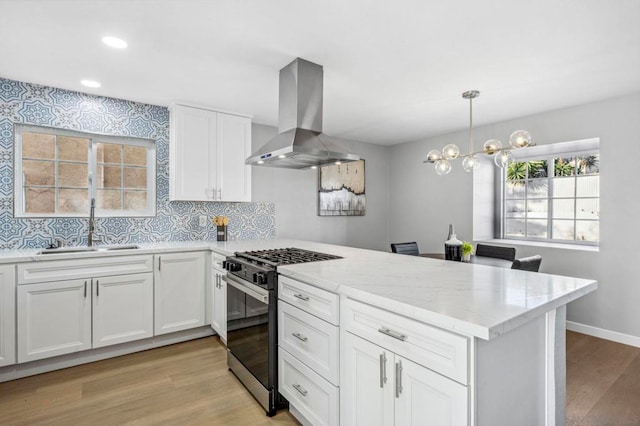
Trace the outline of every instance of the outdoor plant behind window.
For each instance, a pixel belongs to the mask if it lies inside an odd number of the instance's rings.
[[[524,161],[515,161],[507,166],[505,174],[504,200],[504,237],[508,238],[580,243],[585,244],[598,244],[599,237],[599,153],[589,153],[556,155]]]

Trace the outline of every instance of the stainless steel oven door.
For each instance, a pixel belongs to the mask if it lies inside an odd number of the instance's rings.
[[[269,362],[270,334],[275,329],[269,326],[269,309],[270,295],[267,290],[237,278],[231,274],[227,274],[227,347],[230,352],[266,388],[270,388]],[[271,336],[273,340],[277,336]]]

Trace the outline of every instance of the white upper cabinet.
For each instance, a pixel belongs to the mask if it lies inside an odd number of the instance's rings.
[[[251,153],[251,119],[247,117],[222,113],[204,108],[176,104],[171,107],[170,170],[170,200],[207,201],[251,201],[251,166],[245,165],[245,160]]]

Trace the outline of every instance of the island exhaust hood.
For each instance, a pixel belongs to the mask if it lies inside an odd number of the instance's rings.
[[[342,147],[339,143],[322,133],[323,93],[323,66],[298,58],[279,71],[279,119],[278,134],[259,150],[246,159],[245,163],[251,165],[298,169],[306,169],[317,166],[360,160],[358,156],[350,153]]]

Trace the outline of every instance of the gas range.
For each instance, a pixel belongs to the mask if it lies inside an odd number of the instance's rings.
[[[338,259],[342,258],[339,256],[292,247],[290,248],[283,248],[241,252],[236,252],[234,257],[228,257],[224,264],[229,273],[261,287],[271,290],[274,286],[277,267],[280,266],[311,262]]]
[[[296,248],[282,248],[266,250],[239,252],[225,260],[224,267],[228,272],[225,279],[227,284],[227,362],[230,369],[261,404],[269,416],[274,415],[278,409],[286,407],[289,403],[278,393],[277,296],[277,266],[336,259],[342,257]]]

